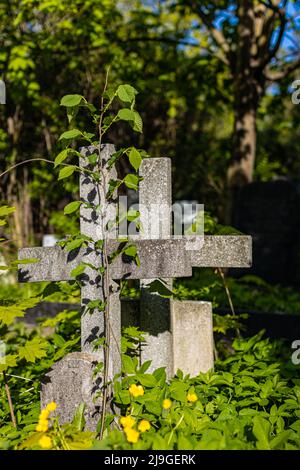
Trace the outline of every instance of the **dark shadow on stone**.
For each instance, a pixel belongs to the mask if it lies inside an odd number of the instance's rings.
[[[80,250],[80,248],[75,248],[77,249],[74,249],[68,252],[67,258],[67,262],[69,263],[73,261],[78,257]]]
[[[21,268],[18,272],[18,282],[22,283],[25,282],[30,282],[31,276],[30,278],[29,271]]]
[[[94,188],[88,193],[87,198],[87,200],[91,203],[95,200],[97,195],[97,191],[96,188]]]

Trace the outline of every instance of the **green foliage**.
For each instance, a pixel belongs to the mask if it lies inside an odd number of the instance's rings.
[[[36,426],[40,409],[40,390],[41,380],[53,363],[69,352],[79,350],[80,316],[79,312],[66,311],[59,314],[54,318],[45,320],[38,328],[32,329],[25,328],[22,323],[15,323],[5,327],[0,327],[1,340],[6,344],[6,358],[1,358],[0,367],[1,372],[5,371],[9,381],[17,422],[17,429],[14,429],[10,421],[10,415],[2,377],[0,376],[0,399],[2,405],[0,411],[0,449],[14,448],[31,436]],[[71,440],[75,439],[79,424],[76,422],[75,429],[70,425],[66,434],[70,435],[70,428],[75,432]]]
[[[24,359],[29,362],[34,362],[37,360],[35,359],[40,359],[46,356],[47,355],[46,350],[47,343],[41,339],[39,338],[35,338],[29,341],[26,341],[25,345],[20,347],[19,352],[19,357],[20,359]]]
[[[33,298],[31,299],[25,300],[19,303],[16,303],[12,305],[4,306],[0,306],[0,325],[1,327],[1,323],[6,325],[10,325],[14,322],[16,318],[24,316],[27,309],[30,308],[34,307],[41,300],[38,298]]]
[[[15,208],[13,207],[5,206],[1,206],[0,209],[0,227],[6,224],[7,222],[5,218],[3,218],[7,216],[15,211]]]
[[[63,426],[58,430],[56,422],[52,421],[47,435],[52,439],[53,447],[67,450],[75,448],[118,449],[188,450],[207,449],[299,449],[300,390],[296,367],[290,363],[290,350],[282,343],[261,339],[261,334],[249,339],[234,340],[230,354],[217,361],[215,370],[191,379],[180,371],[167,383],[164,369],[158,369],[152,374],[147,373],[149,362],[140,366],[136,356],[138,344],[143,340],[143,334],[134,328],[128,328],[123,335],[123,379],[116,379],[114,400],[122,416],[131,415],[135,420],[134,430],[143,418],[151,424],[149,431],[139,433],[137,442],[132,444],[127,441],[126,433],[119,429],[110,430],[102,441],[98,440],[95,434],[83,432],[84,420],[83,404],[76,412],[73,422]],[[47,338],[48,345],[47,356],[37,363],[23,363],[21,371],[16,368],[12,359],[13,374],[24,378],[11,378],[13,396],[20,397],[16,401],[16,413],[18,417],[18,429],[14,431],[9,422],[9,413],[6,405],[0,412],[2,423],[0,430],[1,448],[40,448],[38,442],[41,436],[35,429],[39,412],[38,396],[41,377],[60,354],[75,350],[72,342],[77,335],[80,317],[78,313],[66,312],[44,322],[44,327],[55,327],[55,333]],[[21,345],[33,340],[37,332],[28,333],[21,325],[12,326],[7,334],[9,348],[13,348],[16,339]],[[143,387],[144,395],[134,396],[129,392],[131,384],[139,384]],[[171,408],[163,409],[163,402],[166,398],[171,400]],[[113,418],[119,420],[119,415],[108,417],[108,422]],[[192,394],[196,395],[196,401],[189,401]],[[64,349],[65,343],[71,346]]]

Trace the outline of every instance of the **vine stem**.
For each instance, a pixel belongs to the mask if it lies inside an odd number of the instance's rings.
[[[236,314],[233,303],[230,291],[227,284],[223,270],[221,268],[217,268],[217,270],[222,280],[228,300],[231,311],[233,316],[236,316]],[[240,328],[236,327],[237,336],[240,338],[241,338]]]
[[[10,411],[11,419],[12,423],[15,428],[17,428],[17,425],[14,410],[13,404],[12,400],[9,386],[7,380],[5,372],[3,372],[4,384],[7,397]]]
[[[28,159],[22,162],[20,162],[16,164],[4,171],[4,172],[0,174],[0,178],[17,167],[18,167],[27,163],[35,161],[45,161],[43,162],[54,164],[54,161],[49,160],[42,158],[30,158],[32,159]]]
[[[180,425],[184,418],[184,415],[181,416],[181,417],[174,428],[172,430],[169,437],[168,442],[167,444],[169,445],[174,434],[174,433]]]
[[[110,287],[109,264],[107,246],[107,242],[105,234],[104,219],[106,214],[101,214],[102,233],[104,238],[103,242],[102,261],[104,270],[103,281],[104,313],[104,321],[105,337],[106,341],[104,347],[104,362],[103,393],[102,401],[101,420],[99,436],[101,440],[103,437],[105,422],[108,393],[107,385],[109,374],[110,350],[110,337],[111,333],[110,318]],[[104,106],[104,97],[108,84],[109,69],[108,68],[106,75],[105,83],[101,99],[101,109],[98,128],[99,130],[99,161],[98,166],[101,177],[102,186],[104,190],[103,192],[106,193],[105,189],[106,187],[106,180],[103,168],[103,164],[101,154],[101,149],[103,132],[102,125],[103,119],[106,109]]]

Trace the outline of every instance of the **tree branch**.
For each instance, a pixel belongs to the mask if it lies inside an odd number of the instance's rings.
[[[265,72],[265,76],[267,80],[272,81],[279,81],[285,78],[295,71],[298,68],[300,68],[300,55],[297,60],[294,62],[287,65],[286,66],[283,70],[273,71],[270,70]]]
[[[262,62],[261,67],[264,68],[267,66],[276,55],[281,45],[282,41],[286,28],[287,21],[285,8],[279,8],[279,6],[274,4],[271,0],[266,1],[264,0],[259,0],[259,3],[263,4],[266,8],[270,9],[274,12],[274,16],[277,15],[280,21],[279,32],[277,39],[273,47],[271,47],[266,56]],[[287,5],[287,0],[284,3],[284,7]]]
[[[188,3],[193,12],[197,14],[210,32],[214,41],[222,50],[225,56],[226,63],[229,64],[230,55],[232,51],[229,43],[225,37],[221,30],[217,29],[202,8],[198,6],[198,2],[193,0]]]

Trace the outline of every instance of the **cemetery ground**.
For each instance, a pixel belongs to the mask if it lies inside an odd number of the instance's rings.
[[[59,426],[50,416],[49,427],[43,433],[35,431],[41,415],[40,404],[40,382],[53,363],[70,352],[79,351],[80,312],[76,311],[65,311],[53,318],[41,320],[35,329],[28,330],[22,322],[1,329],[2,337],[7,344],[11,358],[23,351],[23,355],[16,364],[12,363],[6,375],[12,397],[17,428],[13,426],[4,386],[1,381],[1,425],[0,432],[2,449],[40,449],[51,445],[48,439],[40,441],[42,435],[50,438],[54,449],[195,449],[299,449],[300,401],[299,379],[296,366],[292,366],[290,344],[280,341],[264,339],[262,334],[246,339],[234,338],[235,332],[228,330],[226,335],[218,333],[219,329],[215,327],[216,347],[219,355],[214,371],[190,379],[179,371],[168,383],[163,368],[147,375],[147,363],[140,368],[134,358],[135,347],[141,339],[141,334],[132,327],[123,332],[122,349],[124,356],[122,382],[115,391],[114,400],[118,416],[125,416],[130,408],[128,420],[133,424],[131,433],[125,433],[119,424],[100,441],[94,433],[84,431],[83,409],[79,408],[72,423]],[[39,357],[31,361],[24,348],[31,344],[39,348]],[[62,285],[62,292],[53,294],[57,300],[70,300],[70,288]],[[139,383],[143,392],[139,395],[131,386]],[[34,286],[35,295],[41,292],[41,286]],[[108,415],[107,420],[112,420],[113,416]]]

